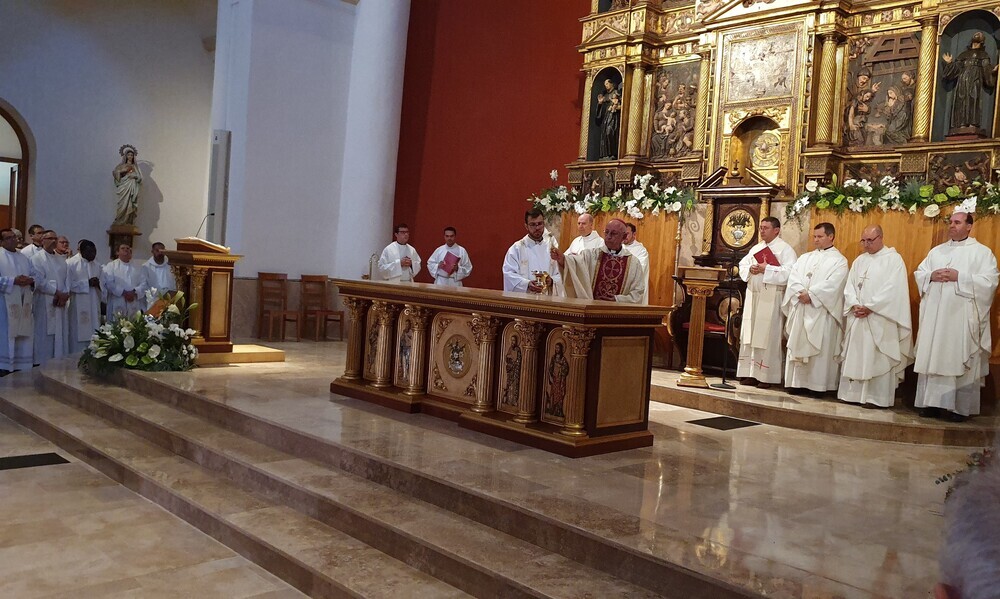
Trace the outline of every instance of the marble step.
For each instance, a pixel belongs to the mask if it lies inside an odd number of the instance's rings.
[[[39,385],[48,393],[73,406],[99,416],[204,467],[223,474],[241,486],[334,527],[449,584],[478,597],[604,597],[651,598],[663,595],[582,565],[560,555],[369,480],[307,459],[297,458],[122,387],[99,385],[73,372],[42,369]],[[674,597],[691,596],[677,593]]]
[[[521,489],[522,479],[501,475],[485,464],[447,474],[429,473],[394,454],[400,448],[413,442],[396,443],[395,434],[418,434],[423,446],[456,445],[456,439],[425,427],[444,426],[433,422],[423,428],[396,424],[399,414],[389,414],[374,426],[385,427],[385,433],[373,436],[369,430],[359,437],[327,435],[325,421],[291,425],[279,416],[267,414],[270,400],[255,395],[245,402],[242,393],[199,389],[196,376],[123,371],[122,385],[149,398],[203,418],[239,434],[299,458],[307,459],[344,471],[401,492],[623,580],[666,596],[721,599],[732,597],[755,597],[753,573],[739,566],[724,572],[705,569],[693,553],[701,538],[656,526],[648,531],[654,540],[633,537],[645,525],[622,513],[602,507],[571,497],[555,498],[543,505],[519,499],[532,489]],[[343,418],[359,408],[368,411],[368,405],[344,399]],[[73,377],[76,368],[46,369],[54,377]],[[462,441],[473,452],[482,446]],[[515,485],[504,493],[507,483]],[[485,491],[484,486],[502,491]],[[778,569],[784,566],[768,563]]]
[[[71,406],[28,385],[19,387],[7,385],[0,389],[0,413],[53,442],[135,492],[156,503],[313,597],[418,597],[427,599],[469,597],[466,593],[408,565],[290,507],[268,500],[264,495],[247,492],[224,477],[94,415]]]

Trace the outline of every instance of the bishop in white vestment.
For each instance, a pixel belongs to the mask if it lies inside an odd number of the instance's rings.
[[[32,314],[33,292],[32,268],[29,259],[17,250],[17,238],[11,229],[2,229],[0,234],[0,299],[4,303],[0,308],[0,374],[32,368],[33,360],[33,321]]]
[[[131,262],[132,253],[130,245],[122,244],[118,250],[118,258],[104,266],[101,284],[106,293],[107,309],[107,318],[109,322],[118,315],[124,315],[131,318],[137,312],[146,310],[147,306],[145,295],[147,284],[146,273],[142,267]]]
[[[759,229],[761,241],[753,246],[739,264],[740,278],[747,282],[747,295],[743,311],[740,333],[740,352],[737,369],[737,375],[743,384],[754,385],[760,384],[764,388],[781,382],[784,361],[783,322],[784,318],[781,306],[790,272],[797,256],[792,247],[780,238],[780,223],[775,217],[767,217],[761,221]],[[766,248],[774,255],[779,264],[773,265],[758,261],[755,256]]]
[[[921,298],[914,370],[918,375],[915,407],[922,409],[921,415],[930,416],[935,408],[947,411],[950,420],[961,421],[980,412],[980,392],[988,373],[992,344],[990,325],[990,310],[998,285],[997,262],[992,250],[970,237],[974,216],[957,210],[949,219],[949,242],[933,247],[914,274]]]
[[[636,239],[636,226],[630,223],[626,223],[628,231],[624,247],[642,264],[646,274],[644,283],[646,290],[640,303],[644,304],[648,304],[649,298],[649,280],[650,276],[649,263],[649,255],[648,251],[643,244]]]
[[[67,260],[67,273],[69,290],[72,295],[68,309],[69,331],[68,353],[74,353],[82,351],[87,347],[94,330],[100,326],[100,311],[102,296],[100,281],[102,271],[101,267],[96,261],[96,246],[90,240],[82,240],[79,247],[80,251]]]
[[[444,231],[446,243],[435,250],[429,258],[427,265],[429,273],[435,278],[435,284],[446,286],[463,286],[462,281],[471,274],[472,264],[465,248],[456,243],[456,230],[452,227],[447,227]],[[449,271],[446,262],[447,254],[452,254],[457,261]]]
[[[646,272],[641,262],[622,247],[627,229],[625,223],[619,219],[612,219],[607,225],[605,232],[605,242],[601,248],[586,249],[577,254],[561,254],[556,248],[551,251],[553,258],[560,264],[567,297],[573,297],[630,303],[641,303],[645,290]]]
[[[579,216],[577,220],[579,236],[574,238],[566,252],[568,254],[577,254],[586,249],[600,248],[604,245],[604,241],[594,229],[594,220],[592,215],[588,213],[584,213]]]
[[[383,279],[391,281],[402,281],[407,282],[412,281],[420,269],[421,260],[415,249],[408,244],[410,234],[408,228],[404,223],[396,226],[394,231],[395,241],[385,247],[378,262],[378,266]]]
[[[48,360],[64,356],[68,349],[68,329],[67,308],[70,297],[68,286],[66,258],[55,253],[58,237],[54,231],[47,230],[42,237],[43,251],[35,253],[31,258],[33,270],[34,286],[33,312],[34,318],[34,364],[43,366]]]
[[[557,240],[546,232],[543,213],[533,209],[525,213],[525,227],[528,233],[523,238],[515,242],[508,250],[505,256],[502,270],[504,281],[504,291],[513,291],[525,293],[541,293],[544,289],[535,283],[534,272],[547,272],[551,278],[553,286],[553,295],[560,296],[564,295],[562,280],[558,264],[550,255],[550,249],[559,247]]]
[[[807,389],[819,393],[837,389],[839,381],[839,357],[842,340],[844,287],[848,272],[848,260],[834,247],[835,229],[831,223],[821,223],[813,229],[813,242],[816,249],[798,258],[791,269],[781,308],[786,318],[787,347],[785,369],[785,386],[794,389]]]
[[[851,267],[844,294],[845,334],[841,355],[842,369],[837,398],[846,402],[883,407],[893,407],[896,389],[903,379],[905,369],[913,362],[911,316],[906,268],[900,255],[892,248],[884,246],[882,227],[875,225],[864,229],[861,241],[864,251],[855,260]]]

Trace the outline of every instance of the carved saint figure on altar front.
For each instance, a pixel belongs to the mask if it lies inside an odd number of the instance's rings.
[[[599,160],[616,159],[618,154],[622,101],[620,92],[609,77],[603,81],[604,88],[603,92],[598,94],[597,101],[596,121],[600,126]]]
[[[556,343],[547,370],[547,387],[544,399],[544,412],[549,415],[557,417],[565,417],[564,408],[564,402],[567,389],[567,381],[569,373],[569,364],[564,355],[564,343]]]
[[[142,175],[135,161],[137,154],[136,147],[125,143],[119,150],[122,160],[113,171],[113,177],[116,189],[117,203],[114,225],[134,225],[137,216],[138,198],[142,183]]]
[[[374,373],[377,345],[379,337],[379,326],[376,320],[369,327],[367,339],[366,364],[366,371],[370,373]]]
[[[502,405],[517,405],[519,401],[519,384],[522,365],[522,352],[519,343],[519,339],[517,335],[511,336],[511,344],[504,358],[504,370],[505,380],[501,400]]]
[[[404,328],[400,336],[399,348],[398,377],[401,380],[406,380],[409,376],[412,357],[413,335],[413,325],[411,320],[407,319],[405,322]]]
[[[996,83],[995,76],[997,70],[985,48],[985,36],[981,31],[973,34],[969,47],[955,58],[949,53],[943,53],[942,59],[944,63],[943,76],[946,81],[956,81],[950,124],[950,134],[978,133],[982,122],[982,101],[986,89],[993,89]]]

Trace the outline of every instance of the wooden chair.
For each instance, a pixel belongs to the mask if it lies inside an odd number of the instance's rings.
[[[258,316],[257,320],[258,328],[258,337],[264,339],[273,339],[273,327],[276,320],[280,322],[281,335],[280,340],[285,341],[285,326],[287,322],[295,322],[296,341],[301,340],[301,323],[300,312],[296,310],[289,310],[287,305],[288,301],[287,274],[258,272]]]
[[[314,341],[326,340],[328,326],[331,321],[339,323],[339,339],[344,340],[344,312],[330,309],[328,302],[328,275],[301,275],[301,301],[303,326],[307,326],[310,318],[314,319],[315,323],[313,337]]]

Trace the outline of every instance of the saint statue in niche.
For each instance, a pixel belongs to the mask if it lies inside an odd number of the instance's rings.
[[[994,76],[997,70],[985,48],[985,34],[977,31],[973,35],[968,48],[955,58],[949,53],[943,53],[942,58],[944,63],[943,76],[946,81],[956,81],[950,125],[949,135],[980,134],[982,99],[985,89],[992,89],[996,84]]]
[[[506,353],[504,363],[505,382],[502,395],[501,402],[504,405],[517,405],[519,400],[519,381],[521,372],[522,360],[522,353],[519,343],[519,337],[514,334],[511,338],[511,345]]]
[[[116,214],[113,225],[134,225],[137,216],[138,196],[140,192],[142,183],[142,175],[135,161],[137,154],[136,148],[129,144],[124,144],[119,151],[123,161],[113,170],[113,177],[116,189],[117,200]]]
[[[604,91],[598,94],[597,101],[596,121],[600,126],[600,137],[599,160],[614,159],[618,158],[618,151],[621,115],[621,93],[610,78],[604,80]]]
[[[564,417],[564,403],[567,386],[567,380],[569,372],[569,365],[563,353],[564,343],[556,343],[547,371],[547,387],[544,399],[544,412],[555,417]]]

